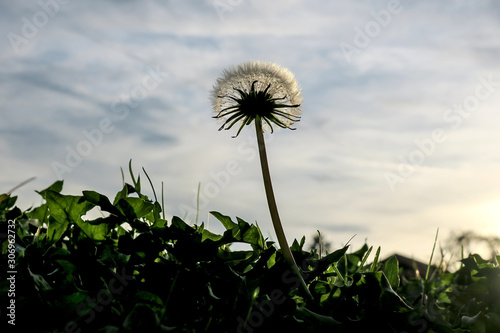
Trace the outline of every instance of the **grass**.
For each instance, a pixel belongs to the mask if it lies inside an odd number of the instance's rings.
[[[154,190],[152,200],[142,193],[140,176],[135,177],[130,166],[131,184],[125,183],[112,200],[94,191],[83,191],[81,195],[62,195],[63,182],[59,181],[39,192],[45,203],[24,211],[15,206],[16,197],[6,194],[0,204],[0,224],[3,230],[8,230],[9,221],[15,221],[15,244],[10,239],[2,239],[2,264],[15,254],[15,296],[9,296],[12,285],[4,278],[0,283],[2,305],[14,298],[16,329],[27,329],[36,326],[38,332],[276,332],[359,332],[364,331],[403,332],[500,332],[500,275],[499,258],[494,262],[485,260],[475,253],[461,259],[461,268],[450,273],[439,267],[430,275],[428,270],[424,277],[406,278],[395,257],[380,261],[380,246],[372,257],[373,247],[366,244],[357,250],[346,246],[324,255],[317,251],[304,249],[305,239],[294,240],[290,248],[309,292],[302,289],[301,282],[274,243],[264,238],[259,228],[239,218],[234,219],[217,212],[210,212],[225,228],[225,233],[216,234],[206,229],[204,224],[188,225],[179,216],[165,221],[163,195],[159,202]],[[84,215],[96,207],[106,214],[88,221]],[[232,251],[233,244],[245,244],[249,250]],[[8,320],[6,306],[1,306],[4,323]]]

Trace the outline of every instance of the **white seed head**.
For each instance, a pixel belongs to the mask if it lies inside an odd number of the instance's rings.
[[[300,118],[301,110],[300,106],[302,99],[300,88],[292,72],[274,63],[254,61],[240,64],[240,65],[223,70],[221,77],[218,78],[211,93],[211,100],[213,108],[217,118],[227,118],[224,113],[229,108],[239,105],[238,99],[241,101],[242,96],[240,91],[248,94],[252,92],[252,85],[254,92],[265,92],[270,99],[276,99],[273,101],[279,110],[274,116],[285,126],[279,126],[287,128]]]

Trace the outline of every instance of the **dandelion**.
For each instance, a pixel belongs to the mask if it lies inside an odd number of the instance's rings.
[[[253,122],[257,125],[261,119],[273,133],[273,124],[281,128],[296,129],[290,126],[300,120],[300,114],[301,96],[299,87],[293,75],[289,70],[272,63],[248,62],[224,71],[222,77],[218,79],[212,93],[212,100],[213,108],[216,114],[214,117],[224,121],[219,130],[225,129],[229,130],[237,123],[241,121],[241,125],[234,137],[238,136],[244,126],[249,125]]]
[[[280,247],[285,258],[295,271],[308,295],[312,298],[288,245],[279,216],[272,186],[263,133],[267,127],[273,134],[273,126],[295,130],[292,125],[300,120],[301,108],[301,95],[299,86],[292,72],[273,63],[253,62],[248,62],[223,71],[222,76],[218,78],[212,92],[212,103],[215,114],[214,118],[220,119],[223,123],[219,130],[230,130],[235,124],[240,123],[236,134],[233,138],[238,136],[245,125],[255,124],[260,159],[266,195],[272,221]]]

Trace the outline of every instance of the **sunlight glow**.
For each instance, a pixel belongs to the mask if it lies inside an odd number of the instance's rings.
[[[496,200],[490,202],[486,204],[481,207],[481,212],[484,217],[489,225],[491,226],[492,232],[493,233],[500,236],[500,199],[496,199]]]

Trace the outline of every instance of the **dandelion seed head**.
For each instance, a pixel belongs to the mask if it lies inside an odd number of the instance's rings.
[[[229,129],[235,124],[241,122],[237,135],[245,125],[250,125],[258,115],[263,121],[264,128],[269,128],[273,132],[273,124],[279,127],[293,129],[291,125],[300,120],[302,98],[299,86],[292,72],[273,63],[261,62],[247,62],[234,67],[225,69],[217,80],[211,93],[211,99],[216,118],[222,120],[223,124],[220,129]]]

